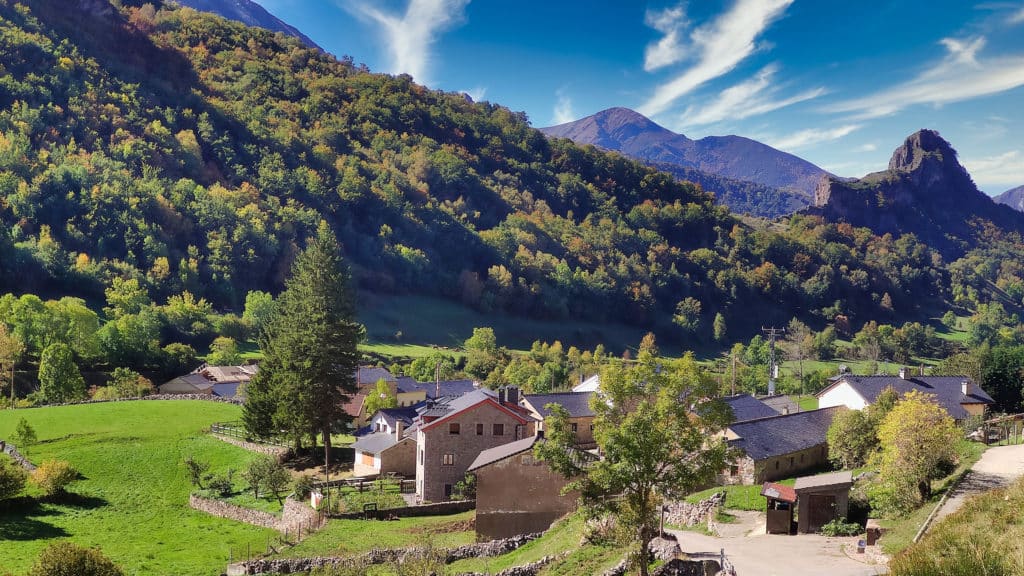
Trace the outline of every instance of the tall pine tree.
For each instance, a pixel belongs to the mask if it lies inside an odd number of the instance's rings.
[[[348,269],[341,257],[338,243],[329,228],[322,224],[316,237],[298,257],[293,265],[290,277],[260,338],[260,347],[264,356],[259,372],[249,385],[243,415],[248,432],[256,437],[267,437],[284,430],[299,448],[303,437],[321,435],[328,461],[331,429],[347,418],[342,407],[357,390],[356,375],[359,359],[357,345],[365,330],[355,319],[355,300]]]

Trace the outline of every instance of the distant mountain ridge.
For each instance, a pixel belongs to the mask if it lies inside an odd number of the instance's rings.
[[[1006,191],[994,197],[993,200],[997,203],[1008,206],[1016,210],[1024,212],[1024,184]]]
[[[714,136],[693,140],[665,128],[636,112],[626,108],[612,108],[573,122],[541,129],[547,136],[564,137],[582,144],[591,144],[619,152],[665,169],[669,166],[692,169],[722,177],[750,182],[777,189],[781,198],[775,199],[779,204],[798,208],[807,205],[818,181],[826,172],[819,167],[798,157],[753,140],[738,136]],[[673,171],[678,177],[682,177],[683,170]],[[727,194],[723,194],[722,202],[732,206],[726,200]]]
[[[176,0],[180,5],[189,7],[197,10],[215,13],[227,19],[237,21],[250,26],[263,28],[275,32],[281,32],[299,38],[307,47],[321,49],[316,43],[296,28],[274,16],[259,4],[251,0]]]
[[[921,240],[939,250],[947,258],[956,257],[981,243],[983,232],[978,224],[990,224],[1003,231],[1024,232],[1024,215],[998,204],[977,188],[967,171],[958,161],[956,151],[934,130],[921,130],[909,136],[894,152],[887,170],[870,174],[861,179],[841,180],[834,177],[824,177],[815,191],[814,206],[803,210],[808,214],[820,215],[830,222],[840,221],[869,228],[877,234],[914,234]]]

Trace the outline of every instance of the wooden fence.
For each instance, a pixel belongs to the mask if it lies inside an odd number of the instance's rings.
[[[239,421],[232,421],[230,422],[218,422],[211,425],[211,433],[240,439],[254,443],[287,448],[291,446],[275,438],[269,439],[253,439],[246,430],[243,422]]]

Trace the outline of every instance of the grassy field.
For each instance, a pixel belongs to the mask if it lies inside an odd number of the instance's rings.
[[[75,496],[62,503],[31,503],[25,499],[0,514],[0,553],[2,568],[17,573],[27,569],[41,549],[54,540],[69,539],[83,546],[97,546],[132,575],[207,575],[220,573],[226,564],[229,550],[260,549],[275,532],[196,512],[187,507],[191,488],[181,461],[187,454],[211,464],[211,472],[223,472],[230,467],[241,469],[256,455],[205,435],[202,430],[215,421],[238,420],[241,410],[235,405],[192,401],[135,401],[32,409],[0,412],[0,438],[10,438],[19,419],[24,418],[34,427],[40,442],[29,450],[29,458],[36,462],[51,458],[68,460],[83,476],[69,488]]]
[[[996,576],[1024,574],[1024,526],[1020,512],[1024,507],[1024,479],[1008,487],[969,499],[961,509],[936,524],[922,541],[907,548],[890,563],[891,574],[898,576],[965,575],[984,574]]]
[[[598,343],[617,354],[626,349],[636,349],[647,329],[610,323],[543,321],[494,313],[485,314],[445,299],[418,296],[366,296],[359,301],[359,320],[367,326],[367,341],[379,345],[433,345],[457,347],[472,335],[473,327],[492,326],[500,344],[511,349],[528,350],[535,340],[549,341],[559,340],[567,347],[573,344],[581,349],[593,349]],[[658,342],[666,353],[678,353],[679,346],[668,342]]]
[[[425,546],[429,543],[436,547],[451,547],[474,542],[475,532],[472,527],[473,511],[447,516],[407,518],[391,521],[346,520],[338,519],[330,520],[326,526],[294,547],[282,550],[276,557],[346,556],[360,553],[375,548],[397,548],[413,546]]]

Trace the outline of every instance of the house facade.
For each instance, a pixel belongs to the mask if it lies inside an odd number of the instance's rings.
[[[400,422],[393,432],[378,432],[369,434],[358,439],[352,446],[354,453],[354,463],[353,472],[356,477],[378,476],[396,474],[405,477],[412,477],[416,472],[416,442],[414,438],[405,434],[405,429]]]
[[[826,467],[828,463],[827,431],[835,415],[846,407],[832,407],[817,410],[773,416],[734,423],[727,428],[725,434],[729,445],[741,454],[719,475],[718,482],[724,485],[740,484],[751,485],[794,476]]]
[[[546,531],[553,521],[576,509],[578,493],[562,494],[562,490],[568,482],[566,478],[551,469],[548,464],[534,458],[534,446],[543,440],[539,435],[530,437],[483,451],[470,466],[468,471],[476,476],[476,517],[475,524],[478,540],[490,540]]]
[[[454,486],[464,479],[468,466],[485,450],[534,435],[534,421],[528,411],[518,406],[518,392],[510,399],[504,390],[498,395],[489,390],[482,389],[462,396],[443,405],[437,405],[422,411],[414,426],[416,437],[416,493],[420,501],[438,502],[450,499]]]
[[[894,390],[900,397],[912,391],[918,391],[933,396],[938,404],[944,408],[955,420],[962,421],[974,416],[983,416],[989,405],[994,403],[991,397],[967,376],[913,376],[907,369],[901,369],[897,376],[861,376],[846,374],[840,375],[827,387],[817,394],[820,407],[844,406],[850,409],[860,410],[873,403],[882,392],[888,389]]]
[[[159,386],[157,391],[161,394],[204,394],[226,398],[245,397],[245,387],[258,371],[258,365],[222,366],[210,366],[205,364],[188,374],[177,377]]]
[[[529,410],[537,421],[537,430],[543,432],[545,424],[552,412],[546,407],[550,404],[558,405],[565,409],[568,414],[568,421],[575,438],[575,443],[578,448],[585,449],[591,449],[597,447],[594,438],[594,423],[595,414],[589,405],[594,392],[567,392],[565,393],[539,394],[528,394],[523,396],[520,405]]]

